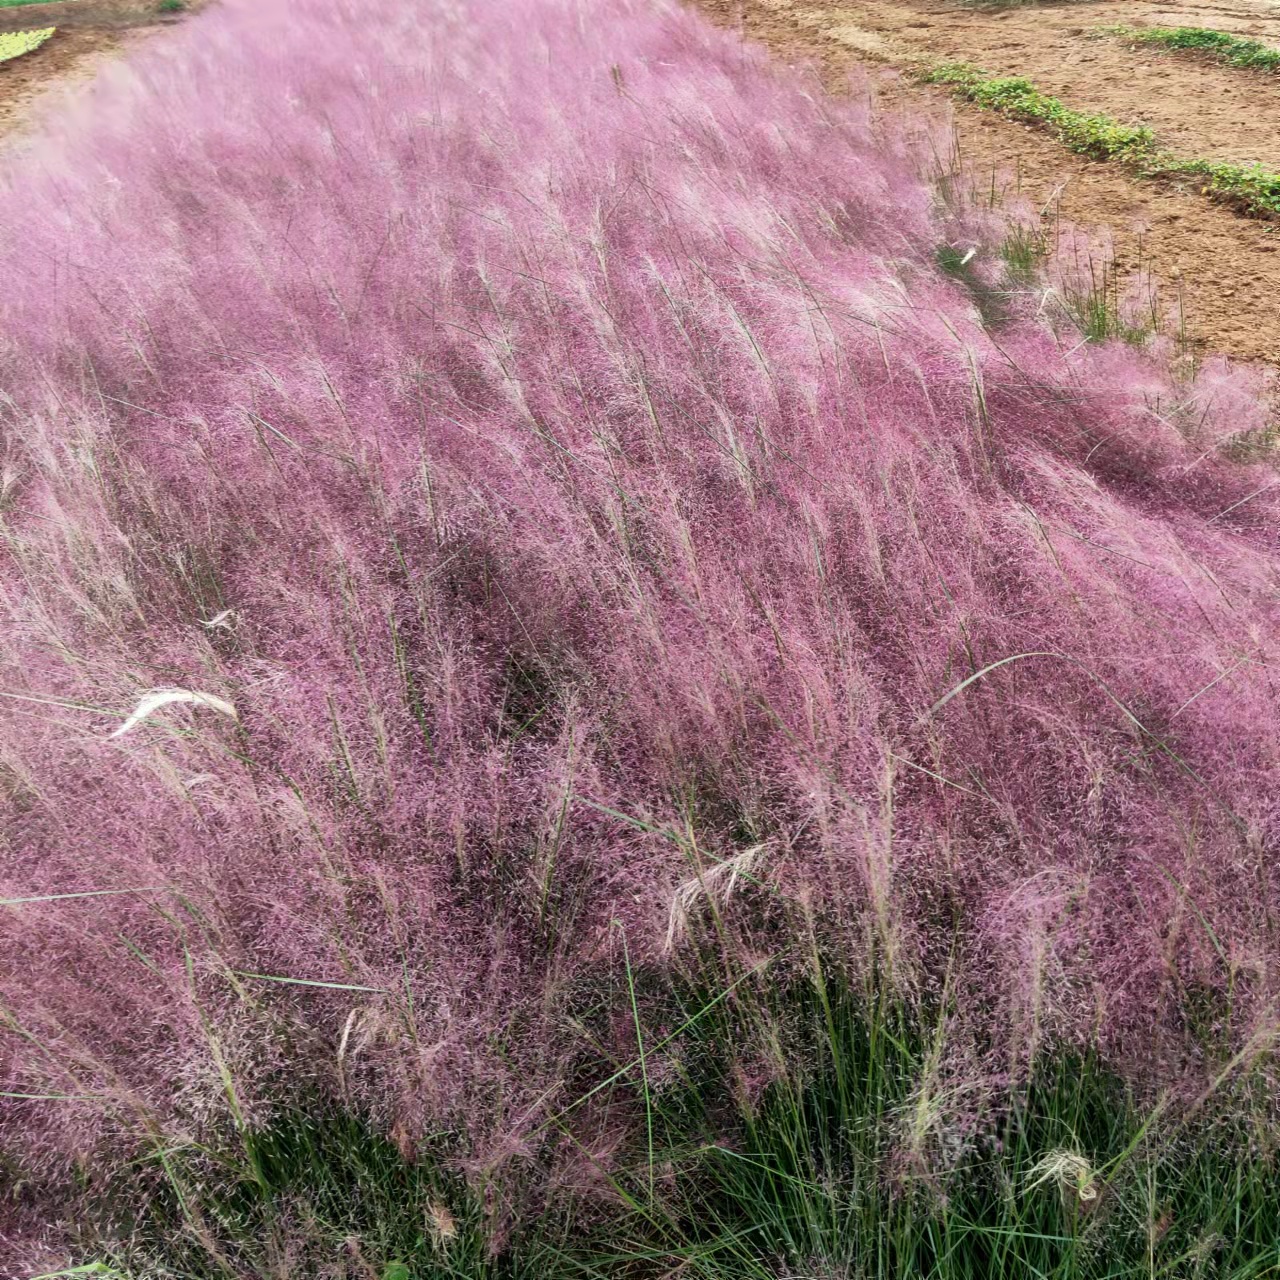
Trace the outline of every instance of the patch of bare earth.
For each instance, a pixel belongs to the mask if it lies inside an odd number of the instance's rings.
[[[90,76],[103,59],[113,56],[142,33],[181,19],[160,14],[157,0],[70,0],[66,2],[0,8],[0,32],[56,27],[54,36],[34,52],[0,63],[0,137],[19,128],[42,93],[55,85]]]
[[[952,106],[946,91],[918,84],[891,71],[949,60],[964,60],[996,74],[1025,76],[1075,108],[1148,124],[1166,146],[1188,156],[1280,167],[1280,78],[1135,47],[1119,39],[1094,37],[1098,28],[1113,25],[1202,25],[1258,38],[1280,47],[1280,6],[1267,0],[1136,0],[981,9],[942,0],[836,0],[694,0],[711,17],[763,43],[784,61],[815,64],[829,89],[841,90],[851,66],[868,65],[884,105],[917,116],[954,110],[961,148],[973,164],[1010,174],[1024,197],[1083,228],[1108,228],[1121,266],[1141,264],[1155,276],[1166,301],[1181,295],[1189,337],[1205,348],[1280,365],[1280,225],[1244,219],[1204,199],[1189,182],[1183,188],[1143,181],[1117,165],[1076,157],[1047,135],[963,103]]]

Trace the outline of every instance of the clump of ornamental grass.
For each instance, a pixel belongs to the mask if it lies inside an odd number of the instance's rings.
[[[1206,361],[1191,382],[1173,376],[1166,351],[1054,324],[1032,288],[997,273],[999,239],[947,275],[937,247],[959,239],[910,151],[855,101],[827,102],[682,10],[609,0],[585,23],[569,0],[362,5],[225,0],[90,89],[79,117],[10,161],[0,206],[3,504],[0,516],[0,1135],[7,1178],[0,1237],[11,1258],[228,1275],[343,1267],[361,1276],[464,1248],[471,1271],[522,1250],[529,1224],[627,1222],[633,1257],[706,1256],[708,1228],[744,1239],[727,1197],[754,1144],[797,1153],[795,1131],[840,1135],[757,1186],[835,1187],[807,1237],[769,1236],[769,1266],[844,1265],[823,1234],[855,1169],[864,1221],[946,1199],[994,1113],[1014,1118],[1045,1065],[1088,1054],[1134,1105],[1201,1116],[1230,1095],[1234,1152],[1269,1105],[1277,1003],[1277,493],[1266,461],[1238,446],[1273,429],[1263,376]],[[872,1073],[875,1126],[841,1129],[864,1110],[841,1045],[867,1028],[874,1058],[895,1035],[910,1065]],[[991,1184],[1019,1197],[1050,1151],[1102,1157],[1055,1124],[1007,1166],[987,1150]],[[327,1114],[362,1128],[350,1160],[314,1134]],[[391,1171],[366,1201],[361,1162]],[[1009,294],[984,315],[979,286]]]

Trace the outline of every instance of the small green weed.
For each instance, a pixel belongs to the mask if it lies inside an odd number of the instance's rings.
[[[1014,283],[1025,286],[1033,281],[1040,266],[1047,255],[1048,249],[1044,235],[1035,228],[1016,223],[1007,234],[1000,247],[1000,254],[1005,263],[1007,272]]]
[[[157,9],[161,13],[176,13],[184,11],[187,7],[186,0],[162,0]]]
[[[1138,44],[1155,46],[1169,50],[1207,55],[1232,66],[1275,73],[1280,71],[1280,52],[1256,40],[1212,29],[1189,27],[1167,27],[1136,28],[1125,26],[1102,28],[1100,34],[1118,36]]]

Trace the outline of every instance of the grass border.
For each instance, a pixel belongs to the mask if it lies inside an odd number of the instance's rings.
[[[1218,63],[1248,70],[1256,70],[1271,74],[1280,74],[1280,51],[1257,40],[1209,28],[1187,27],[1161,27],[1137,28],[1121,24],[1100,28],[1096,34],[1130,40],[1136,44],[1155,47],[1161,51],[1207,57]]]
[[[940,63],[923,74],[922,81],[949,88],[956,95],[979,106],[1054,134],[1070,151],[1100,160],[1122,162],[1143,179],[1194,179],[1201,194],[1248,218],[1280,222],[1280,175],[1260,165],[1246,166],[1178,156],[1162,147],[1150,129],[1142,125],[1127,125],[1106,115],[1075,111],[1021,77],[994,77],[964,62]]]

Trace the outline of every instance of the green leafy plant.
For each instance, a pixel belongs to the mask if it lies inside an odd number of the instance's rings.
[[[54,26],[42,29],[8,33],[0,33],[0,63],[22,56],[37,49],[51,38],[55,31]]]
[[[1201,193],[1250,217],[1280,218],[1280,175],[1259,165],[1247,166],[1201,160],[1182,160],[1163,152],[1152,157],[1144,166],[1144,173],[1150,176],[1199,179]]]
[[[1139,44],[1180,52],[1206,55],[1232,66],[1275,73],[1280,71],[1280,52],[1256,40],[1212,29],[1191,27],[1164,27],[1136,28],[1124,25],[1102,28],[1100,34],[1117,36]]]
[[[943,63],[924,75],[925,82],[941,85],[981,107],[1052,132],[1069,150],[1101,160],[1113,160],[1131,165],[1141,177],[1172,180],[1196,180],[1200,193],[1249,217],[1265,219],[1280,218],[1280,175],[1259,165],[1245,166],[1179,156],[1161,147],[1149,127],[1122,123],[1105,115],[1079,112],[1037,89],[1030,81],[1020,77],[991,77],[966,63]]]
[[[1154,148],[1154,136],[1146,126],[1123,124],[1105,115],[1082,113],[1068,108],[1060,100],[1038,90],[1030,81],[1020,77],[990,77],[965,63],[948,63],[937,67],[925,77],[928,82],[948,86],[969,100],[984,108],[997,111],[1013,119],[1042,126],[1056,133],[1060,140],[1073,151],[1100,159],[1131,158],[1147,154]]]

